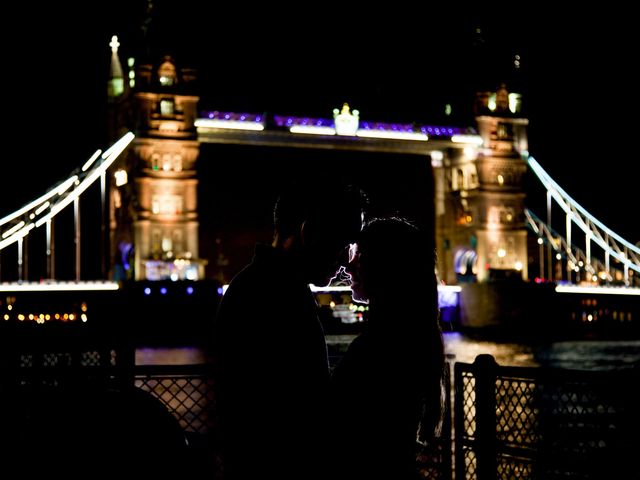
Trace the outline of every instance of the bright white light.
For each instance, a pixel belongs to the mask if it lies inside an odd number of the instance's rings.
[[[462,288],[460,286],[452,285],[438,285],[437,287],[439,291],[446,292],[461,292]]]
[[[311,291],[315,293],[318,292],[326,293],[335,292],[351,292],[351,286],[317,286],[310,284],[309,286]]]
[[[118,52],[118,48],[120,45],[118,38],[116,35],[113,35],[109,44],[109,45],[111,48],[113,53],[117,53]]]
[[[521,271],[523,268],[523,263],[519,261],[515,262],[514,266],[517,271]]]
[[[49,207],[50,203],[49,200],[42,205],[35,211],[35,215],[39,215],[41,213]]]
[[[482,137],[478,135],[471,135],[459,134],[457,135],[452,135],[451,141],[455,143],[468,143],[476,145],[482,145],[483,143]]]
[[[194,123],[195,127],[208,128],[230,129],[241,130],[245,130],[260,131],[264,130],[264,126],[262,123],[251,121],[225,120],[219,119],[197,119]]]
[[[579,293],[596,294],[619,295],[640,295],[640,288],[611,287],[588,287],[578,286],[561,285],[556,286],[555,291],[559,293]]]
[[[359,111],[357,110],[350,111],[350,106],[346,103],[344,103],[341,110],[337,109],[333,110],[335,130],[338,135],[349,136],[355,135],[359,125]]]
[[[119,284],[116,282],[78,282],[76,283],[6,283],[0,284],[0,292],[29,291],[113,291],[119,289]]]
[[[443,165],[443,160],[444,156],[442,151],[435,150],[430,152],[431,161],[432,167],[436,168],[444,166]]]
[[[502,248],[501,248],[497,250],[497,256],[500,258],[504,258],[506,255],[506,250]]]
[[[636,254],[640,256],[640,248],[627,241],[608,228],[594,217],[563,190],[548,174],[533,157],[529,157],[528,160],[529,165],[536,174],[547,190],[554,198],[558,204],[567,214],[571,216],[575,224],[587,234],[593,234],[591,227],[587,225],[580,215],[577,215],[574,210],[576,210],[590,222],[603,231],[609,236],[609,240],[613,239]],[[622,252],[612,247],[603,239],[598,235],[594,235],[590,238],[613,257],[621,261],[626,263]],[[627,263],[628,267],[640,273],[640,265],[633,263]]]
[[[309,134],[320,135],[336,135],[336,130],[331,127],[315,126],[295,125],[289,128],[291,133]]]
[[[11,235],[20,229],[25,225],[25,221],[20,221],[20,222],[2,234],[3,239]]]
[[[64,186],[65,191],[68,187],[67,184],[74,179],[78,176],[74,176],[69,179],[63,182],[58,186],[55,187],[45,194],[16,211],[5,217],[0,220],[0,226],[27,212],[36,206],[40,204],[53,196],[61,190]]]
[[[68,194],[63,200],[53,206],[48,214],[41,218],[36,222],[35,226],[38,227],[57,214],[61,210],[71,203],[74,199],[79,197],[88,187],[102,175],[129,144],[135,136],[132,132],[128,132],[106,151],[109,152],[108,158],[103,154],[104,161],[82,180],[73,191]]]
[[[31,229],[35,228],[36,224],[30,223],[6,239],[0,241],[0,250],[20,239],[24,237],[28,234]]]
[[[542,245],[544,242],[542,238],[538,238],[537,243],[540,245]]]
[[[513,113],[519,113],[521,105],[521,95],[517,93],[509,93],[508,96],[509,110]],[[516,58],[516,68],[519,68],[519,62]]]
[[[119,187],[126,184],[128,181],[128,175],[126,171],[122,169],[118,169],[114,174],[116,186]]]
[[[99,148],[85,163],[82,167],[82,172],[85,172],[89,168],[102,152]]]
[[[65,181],[56,189],[56,193],[60,196],[73,185],[77,183],[78,177],[76,174]]]
[[[375,130],[359,129],[356,133],[357,137],[378,138],[389,139],[408,140],[427,141],[428,137],[426,134],[414,132],[389,131],[383,130]]]

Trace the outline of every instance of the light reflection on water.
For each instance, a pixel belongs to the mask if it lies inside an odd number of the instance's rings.
[[[487,341],[469,338],[459,333],[452,332],[444,334],[445,342],[445,351],[450,362],[472,363],[478,354],[491,354],[500,366],[525,366],[529,367],[544,366],[569,369],[590,370],[620,370],[634,368],[640,368],[640,340],[581,340],[561,341],[545,344],[530,344]]]
[[[516,343],[501,343],[471,339],[457,332],[448,332],[444,334],[445,344],[445,352],[449,361],[454,362],[473,363],[477,355],[484,354],[489,354],[493,356],[498,364],[502,366],[526,366],[528,367],[540,365],[536,362],[533,347]]]
[[[205,352],[201,349],[196,347],[141,347],[136,349],[135,356],[135,365],[178,365],[201,364],[208,363],[209,359]]]

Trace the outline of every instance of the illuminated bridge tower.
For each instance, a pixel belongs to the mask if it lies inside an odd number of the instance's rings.
[[[436,186],[436,238],[439,252],[438,271],[441,279],[447,283],[483,282],[492,279],[515,276],[527,280],[527,233],[525,229],[523,177],[527,167],[522,155],[527,149],[526,127],[528,120],[520,117],[520,95],[507,93],[506,87],[502,86],[497,92],[478,92],[475,109],[477,125],[482,144],[479,148],[449,148],[444,159],[434,163]]]
[[[479,133],[483,140],[483,148],[476,159],[477,181],[477,188],[468,196],[476,217],[470,220],[475,227],[477,239],[477,281],[483,281],[502,278],[517,278],[528,279],[527,232],[525,227],[523,177],[528,167],[524,158],[528,148],[526,129],[529,120],[521,117],[521,98],[519,94],[509,93],[504,84],[495,92],[481,92],[477,94],[476,117]]]
[[[165,57],[158,67],[143,63],[138,68],[136,79],[135,105],[137,137],[134,141],[133,152],[137,166],[135,176],[135,199],[133,229],[135,279],[165,280],[195,280],[204,278],[204,263],[199,257],[198,244],[197,185],[195,165],[199,154],[199,143],[194,125],[199,97],[192,94],[196,78],[195,71],[190,69],[177,69],[171,57]]]

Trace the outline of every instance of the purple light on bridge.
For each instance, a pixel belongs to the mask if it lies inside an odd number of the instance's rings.
[[[316,118],[306,117],[297,117],[289,116],[275,115],[274,118],[275,124],[279,127],[304,126],[309,125],[313,125],[321,127],[334,127],[334,123],[333,120]]]
[[[245,113],[225,112],[216,111],[205,113],[205,117],[209,119],[225,120],[232,121],[254,123],[260,123],[262,119],[262,114]]]
[[[370,131],[393,132],[420,133],[431,136],[442,137],[450,137],[454,135],[467,134],[477,134],[473,128],[465,128],[442,126],[427,125],[378,122],[366,121],[360,121],[359,129]],[[275,126],[283,128],[290,128],[296,126],[311,126],[335,128],[335,124],[333,119],[307,117],[299,117],[288,115],[273,115]],[[205,113],[205,118],[229,121],[252,123],[261,123],[264,117],[262,114],[242,113],[213,111]]]

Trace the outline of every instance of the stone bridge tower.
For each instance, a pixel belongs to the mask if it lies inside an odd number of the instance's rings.
[[[476,231],[477,235],[477,277],[479,281],[515,276],[524,280],[528,280],[527,231],[525,227],[523,177],[527,169],[525,157],[528,148],[526,130],[528,120],[520,117],[521,107],[520,95],[508,92],[504,84],[495,92],[482,92],[477,95],[476,118],[479,133],[483,140],[483,147],[476,161],[478,184],[474,197],[477,215]]]
[[[137,137],[133,147],[137,165],[135,184],[137,203],[134,211],[135,279],[165,280],[193,280],[202,279],[204,275],[204,262],[198,258],[197,180],[195,166],[199,153],[199,144],[194,124],[197,114],[198,97],[193,92],[196,78],[195,71],[188,69],[178,69],[171,57],[165,57],[159,65],[144,64],[139,66],[136,77],[137,87],[134,97],[135,104]]]
[[[448,283],[480,282],[504,278],[528,279],[527,234],[525,227],[523,177],[527,168],[524,156],[528,148],[526,130],[528,120],[521,117],[521,98],[519,94],[508,92],[504,84],[495,92],[479,92],[476,99],[475,112],[478,132],[483,142],[479,149],[449,149],[442,166],[441,182],[436,184],[436,194],[443,206],[439,219],[438,238],[439,249],[447,258],[439,261],[439,272],[442,280]]]
[[[110,196],[110,236],[113,278],[117,280],[196,280],[204,278],[204,261],[199,259],[198,246],[197,184],[195,164],[200,152],[195,123],[199,97],[193,93],[196,79],[195,71],[186,68],[178,69],[171,57],[165,57],[158,65],[142,64],[135,68],[134,59],[129,59],[127,82],[117,56],[117,46],[112,46],[113,54],[109,90],[111,112],[110,133],[115,137],[124,130],[133,130],[136,136],[125,158],[119,163],[111,181]]]

